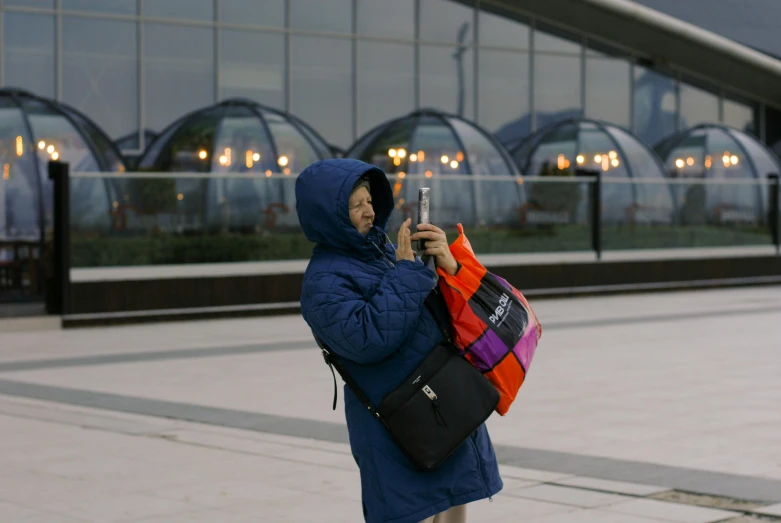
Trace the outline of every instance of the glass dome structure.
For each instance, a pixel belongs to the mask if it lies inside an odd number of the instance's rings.
[[[631,133],[616,125],[585,118],[574,118],[550,125],[536,132],[510,151],[518,167],[525,176],[574,176],[580,172],[584,174],[599,173],[602,177],[602,215],[605,222],[614,224],[635,223],[671,223],[674,218],[674,197],[667,183],[642,183],[643,180],[665,180],[665,172],[663,166],[653,151]],[[548,184],[530,184],[529,202],[547,210],[554,199],[574,215],[586,213],[588,201],[581,185],[572,183],[557,189]],[[543,194],[530,194],[539,186],[546,186]],[[629,180],[639,180],[635,184]]]
[[[48,161],[58,160],[69,164],[71,172],[124,171],[126,166],[113,143],[98,126],[72,107],[40,97],[20,89],[0,89],[0,162],[3,166],[0,181],[0,237],[35,239],[42,238],[44,228],[52,225],[52,186],[48,178]],[[109,226],[111,205],[115,200],[117,191],[112,182],[95,178],[74,178],[71,182],[71,224],[73,228],[104,228]]]
[[[176,179],[177,211],[189,220],[208,227],[217,226],[239,229],[256,226],[260,215],[275,207],[294,217],[294,177],[286,178],[292,174],[297,174],[313,162],[332,157],[331,150],[325,140],[312,128],[297,117],[246,99],[233,98],[191,113],[184,116],[166,128],[146,149],[137,163],[137,170],[151,172],[208,172],[216,175],[207,180],[191,179]],[[266,176],[245,176],[252,173],[263,174]]]
[[[655,149],[664,162],[669,177],[678,178],[729,180],[734,182],[721,184],[694,184],[682,187],[686,192],[680,212],[681,223],[686,225],[713,224],[759,224],[766,220],[766,211],[768,204],[768,185],[755,182],[766,181],[768,174],[781,172],[781,164],[773,152],[752,136],[742,131],[719,124],[702,124],[672,135],[657,144]],[[739,180],[746,180],[744,185]]]
[[[207,224],[242,228],[257,223],[259,214],[271,206],[285,206],[290,209],[293,204],[293,176],[288,181],[287,176],[298,173],[315,161],[332,157],[332,152],[325,140],[313,129],[297,117],[246,99],[234,98],[186,115],[169,126],[149,145],[137,163],[137,170],[151,172],[207,172],[225,176],[202,180],[177,179],[176,188],[179,198],[180,213],[188,214],[204,212]],[[266,174],[262,177],[239,176],[249,173]],[[190,205],[198,206],[198,210],[187,211]]]
[[[398,208],[404,209],[406,215],[412,215],[412,209],[417,203],[418,187],[430,187],[432,221],[447,227],[460,222],[468,226],[501,223],[516,215],[522,192],[517,182],[519,173],[508,152],[494,136],[474,123],[457,116],[431,109],[423,109],[383,123],[366,133],[345,153],[346,157],[359,159],[382,169],[392,181]]]

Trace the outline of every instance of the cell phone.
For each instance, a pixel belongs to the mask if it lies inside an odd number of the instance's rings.
[[[418,195],[418,217],[417,224],[430,223],[429,219],[430,202],[429,204],[430,188],[419,188]],[[425,240],[418,240],[417,251],[422,254],[425,249]]]

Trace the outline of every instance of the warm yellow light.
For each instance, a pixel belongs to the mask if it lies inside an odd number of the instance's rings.
[[[611,162],[612,167],[618,167],[620,164],[619,160],[616,158],[614,159],[612,159]]]
[[[401,158],[397,156],[393,158],[393,163],[395,166],[399,166],[400,165],[402,160],[401,159]]]
[[[181,193],[180,192],[177,196],[177,199],[180,201],[182,201],[184,197],[185,196]]]
[[[222,155],[224,156],[220,156],[219,161],[220,164],[224,166],[227,165],[228,161],[226,157],[226,156]]]
[[[415,162],[419,159],[418,158],[417,154],[413,153],[412,153],[409,158],[410,162]]]
[[[609,169],[610,163],[609,156],[607,155],[602,155],[601,160],[602,160],[602,164],[601,166],[603,171],[607,171]]]
[[[46,150],[50,154],[54,152],[55,151],[55,147],[53,145],[49,145]]]
[[[695,162],[693,157],[688,157],[686,160],[686,164],[689,166],[693,166]]]
[[[388,153],[389,157],[396,157],[397,153],[396,149],[391,148],[391,149],[388,150]]]
[[[278,158],[278,164],[282,167],[284,167],[288,165],[289,161],[288,157],[284,155]]]
[[[247,150],[245,156],[245,164],[247,168],[252,168],[254,164],[253,158],[253,154],[251,150]]]
[[[725,154],[722,158],[723,163],[725,166],[729,166],[730,162],[730,156],[727,154]]]
[[[398,174],[398,177],[402,179],[406,177],[406,173],[402,171],[401,170]]]
[[[57,161],[59,158],[59,153],[57,152],[55,152],[51,154],[51,159],[55,161]]]
[[[8,180],[10,176],[10,165],[7,163],[5,163],[3,167],[3,179]]]
[[[24,152],[24,149],[23,140],[22,136],[17,136],[16,139],[16,152],[17,156],[22,156]]]
[[[407,152],[405,149],[401,148],[397,150],[397,155],[399,158],[403,158],[406,157]]]
[[[271,170],[267,170],[265,173],[266,177],[270,177],[272,176],[272,172]]]
[[[261,155],[258,153],[254,153],[252,156],[253,161],[257,162],[260,161]]]
[[[115,209],[117,209],[119,205],[118,201],[114,201],[112,204],[112,207]]]
[[[598,164],[602,162],[602,156],[600,155],[595,155],[594,158],[594,162]]]
[[[425,161],[425,153],[423,150],[419,150],[417,154],[418,157],[418,161]]]
[[[459,151],[458,151],[456,155],[456,159],[458,162],[462,162],[464,160],[464,156],[463,152]]]
[[[730,161],[732,165],[736,165],[739,163],[739,159],[738,156],[734,155],[733,154],[730,158]]]
[[[675,162],[676,167],[679,168],[679,169],[684,167],[685,163],[683,159],[682,158],[678,158]]]
[[[291,172],[290,168],[286,168],[283,170],[283,174],[287,176],[287,175],[291,174]]]
[[[431,178],[433,175],[432,171],[428,170],[426,172],[425,170],[424,176],[428,178]]]
[[[565,169],[566,158],[563,154],[559,154],[557,158],[557,168],[560,170]]]
[[[710,168],[712,165],[712,157],[709,155],[705,157],[705,159],[704,164],[706,168]]]
[[[585,160],[584,156],[582,155],[578,155],[576,158],[577,163],[579,164],[583,164]]]
[[[455,169],[457,168],[459,164],[458,161],[454,160],[453,159],[450,163],[450,167],[453,169]]]
[[[519,176],[516,180],[518,185],[522,185],[524,184],[524,180],[520,177]]]
[[[46,145],[45,141],[39,141],[38,143],[38,147],[41,151],[42,150],[46,147]]]
[[[617,157],[617,152],[615,151],[609,151],[608,155],[611,160],[616,159]]]
[[[450,161],[448,156],[446,155],[442,155],[440,160],[442,164],[446,164]]]
[[[198,154],[198,157],[203,160],[207,158],[208,154],[206,150],[200,150]]]

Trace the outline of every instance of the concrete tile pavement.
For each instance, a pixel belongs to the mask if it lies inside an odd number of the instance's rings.
[[[0,453],[0,521],[114,521],[361,521],[357,472],[346,444],[317,432],[321,426],[344,426],[343,412],[329,410],[334,385],[300,318],[289,317],[168,324],[84,330],[0,333],[0,377],[11,396],[0,396],[0,426],[4,452]],[[713,476],[705,481],[728,481],[736,475],[781,480],[781,389],[777,384],[781,361],[777,340],[781,339],[781,289],[769,288],[532,302],[547,328],[526,386],[507,417],[493,417],[488,424],[495,444],[535,456],[546,450],[565,466],[570,457],[609,459],[574,473],[502,464],[506,492],[471,507],[470,521],[523,521],[587,523],[591,521],[637,523],[656,521],[703,523],[741,516],[737,513],[636,498],[668,488],[675,467],[734,476]],[[310,439],[116,412],[117,403],[134,404],[136,397],[236,412],[233,417],[256,413],[283,422],[294,417],[313,429]],[[78,390],[95,396],[115,394],[100,410],[73,406],[59,392]],[[14,397],[14,383],[50,386],[46,402]],[[43,362],[76,356],[120,355],[111,364]],[[668,466],[650,483],[631,476],[642,464]],[[261,345],[298,339],[301,347],[267,352]],[[34,360],[42,365],[18,371],[3,370],[2,365]],[[221,355],[219,347],[254,347],[259,350]],[[620,482],[605,473],[623,465],[627,476]],[[178,357],[199,346],[214,353]]]

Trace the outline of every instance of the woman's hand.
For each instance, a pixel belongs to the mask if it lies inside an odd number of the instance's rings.
[[[409,227],[411,223],[411,218],[406,219],[399,228],[396,255],[396,260],[398,261],[402,260],[415,261],[415,255],[411,245],[411,233]]]
[[[445,232],[431,224],[417,224],[417,232],[410,237],[410,241],[425,240],[425,249],[424,253],[435,257],[436,265],[444,270],[451,276],[455,275],[458,269],[458,264],[450,251]]]

